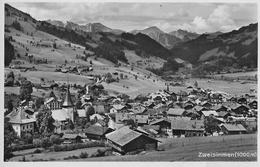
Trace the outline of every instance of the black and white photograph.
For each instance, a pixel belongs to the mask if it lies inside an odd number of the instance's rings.
[[[75,167],[79,162],[87,164],[91,162],[169,162],[173,164],[177,162],[251,162],[253,166],[257,164],[258,119],[258,1],[252,1],[193,1],[139,1],[89,1],[39,2],[38,1],[3,1],[1,7],[3,12],[2,29],[3,37],[2,41],[3,51],[1,70],[2,75],[1,100],[2,156],[2,162],[8,166],[17,161],[22,165],[26,162],[48,162],[50,167],[55,162],[73,162]]]

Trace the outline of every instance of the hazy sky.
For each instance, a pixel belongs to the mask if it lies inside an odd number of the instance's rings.
[[[39,20],[45,20],[49,19],[56,20],[60,20],[64,22],[71,21],[80,24],[99,22],[111,28],[121,29],[126,31],[130,31],[136,29],[143,29],[152,26],[156,26],[162,30],[168,32],[179,29],[183,29],[199,33],[220,31],[225,32],[235,29],[248,24],[257,22],[257,4],[251,3],[225,3],[227,4],[219,3],[20,3],[8,3],[11,5],[29,14],[33,17]]]

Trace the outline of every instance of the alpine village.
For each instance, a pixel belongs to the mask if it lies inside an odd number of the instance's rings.
[[[206,160],[197,158],[197,152],[216,151],[238,151],[245,150],[251,153],[256,152],[257,116],[257,60],[257,35],[257,23],[246,26],[234,31],[218,35],[206,34],[195,34],[189,41],[182,41],[169,47],[145,33],[127,33],[109,28],[99,23],[89,23],[89,30],[69,21],[64,25],[59,25],[57,21],[38,21],[31,16],[5,3],[5,38],[4,129],[4,161],[130,161],[163,161]],[[200,42],[204,44],[208,42],[209,37],[213,40],[224,40],[219,48],[229,45],[234,58],[222,56],[217,59],[210,55],[209,51],[194,51],[194,54],[207,52],[208,56],[200,56],[201,62],[197,63],[184,57],[182,60],[178,55],[184,50],[178,49],[182,46],[191,49],[192,42]],[[248,61],[243,60],[241,47],[248,47]],[[252,40],[242,46],[244,38]],[[173,50],[177,50],[175,56],[169,57]],[[218,66],[209,66],[214,61]],[[223,42],[233,40],[232,44]]]

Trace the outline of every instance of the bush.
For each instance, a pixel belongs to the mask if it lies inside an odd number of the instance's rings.
[[[100,141],[96,141],[92,142],[84,143],[80,143],[65,145],[54,145],[53,149],[54,149],[55,152],[64,151],[70,151],[83,148],[98,147],[104,147],[105,145],[105,143]]]
[[[18,21],[14,21],[12,24],[12,25],[16,30],[21,31],[22,31],[22,28],[19,22]]]
[[[33,142],[34,147],[40,147],[42,143],[40,139],[34,139]]]
[[[46,148],[51,146],[52,145],[48,137],[46,137],[42,139],[41,143],[41,147]]]
[[[16,145],[11,147],[11,149],[14,153],[14,151],[18,151],[22,150],[35,148],[36,147],[32,144],[27,144],[25,145]]]
[[[83,158],[88,158],[88,153],[86,152],[81,152],[80,156],[78,157]]]
[[[63,141],[60,139],[60,136],[56,135],[51,135],[50,138],[50,142],[53,144],[59,144]]]
[[[37,149],[32,153],[41,153],[42,151],[43,150]]]

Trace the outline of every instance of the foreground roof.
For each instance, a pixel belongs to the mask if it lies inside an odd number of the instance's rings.
[[[121,146],[123,146],[135,139],[142,135],[141,133],[134,131],[125,126],[126,127],[123,127],[117,130],[106,135],[106,138]]]

